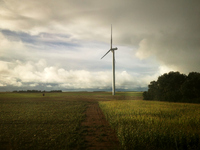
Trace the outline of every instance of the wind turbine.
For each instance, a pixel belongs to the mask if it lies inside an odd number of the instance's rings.
[[[112,95],[115,95],[115,50],[119,49],[116,47],[117,48],[112,48],[112,24],[111,26],[111,45],[110,49],[101,59],[104,57],[111,51],[113,54],[112,69],[112,76],[113,74],[112,79]]]

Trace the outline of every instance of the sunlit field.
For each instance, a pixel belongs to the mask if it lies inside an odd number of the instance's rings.
[[[107,119],[115,130],[120,141],[123,149],[150,149],[148,150],[157,149],[167,149],[182,150],[189,149],[193,150],[200,149],[200,104],[192,104],[160,102],[153,101],[133,100],[127,100],[125,101],[115,101],[99,102],[100,107],[103,111]]]

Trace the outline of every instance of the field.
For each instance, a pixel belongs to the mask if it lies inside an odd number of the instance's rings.
[[[167,102],[143,101],[139,100],[129,100],[125,101],[119,101],[99,102],[100,107],[103,111],[107,119],[110,123],[112,127],[116,130],[118,137],[123,149],[161,149],[173,149],[177,150],[188,149],[200,149],[200,105],[198,104],[169,103]]]
[[[50,96],[42,97],[41,94],[20,94],[1,94],[0,107],[0,149],[56,149],[54,148],[63,149],[68,149],[72,148],[76,146],[82,142],[82,137],[78,136],[77,132],[81,122],[85,117],[83,114],[86,108],[86,102],[78,101],[73,99],[67,100],[63,97],[59,97],[56,95],[51,94]]]
[[[46,93],[44,97],[41,93],[0,93],[0,149],[111,149],[116,146],[121,149],[200,149],[200,104],[195,104],[171,103],[164,102],[142,101],[142,92],[118,92],[116,96],[112,96],[110,92],[73,92],[69,93]],[[118,143],[115,134],[118,137],[120,145]],[[99,105],[101,109],[97,106]],[[109,123],[105,120],[107,119]]]
[[[66,149],[87,149],[88,145],[89,145],[85,139],[85,136],[90,133],[89,129],[86,129],[90,124],[86,126],[80,124],[86,119],[86,110],[90,104],[97,104],[98,107],[98,101],[102,100],[121,99],[127,96],[130,97],[131,95],[127,93],[120,93],[115,97],[111,96],[111,93],[107,92],[103,93],[98,92],[94,93],[84,92],[74,92],[70,93],[46,93],[44,97],[41,93],[0,93],[0,149]],[[96,136],[99,136],[99,139],[106,138],[99,131]],[[98,127],[98,130],[103,130],[105,125],[103,123],[102,127]],[[107,122],[105,120],[100,122]],[[102,114],[96,114],[99,115],[104,115]],[[101,118],[100,116],[97,117]]]

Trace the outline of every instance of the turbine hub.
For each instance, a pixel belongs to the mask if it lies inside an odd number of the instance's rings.
[[[109,49],[112,50],[117,50],[118,48],[117,47],[115,48]]]

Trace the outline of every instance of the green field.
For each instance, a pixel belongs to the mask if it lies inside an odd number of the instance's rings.
[[[181,150],[190,149],[200,149],[200,105],[198,104],[171,103],[165,102],[147,101],[139,100],[128,100],[124,101],[117,101],[99,102],[100,107],[103,111],[107,119],[115,130],[120,141],[123,149],[150,149],[167,149]]]
[[[184,149],[200,149],[200,105],[198,104],[174,103],[147,101],[142,100],[142,92],[119,92],[113,97],[110,92],[64,92],[62,93],[46,93],[44,97],[41,93],[0,93],[0,149],[85,149],[85,143],[84,138],[81,133],[83,130],[80,124],[85,118],[84,112],[87,108],[88,104],[95,102],[99,102],[99,106],[103,111],[112,128],[114,128],[122,146],[122,149],[173,149],[177,150]]]
[[[0,149],[71,149],[83,145],[83,138],[79,136],[79,130],[81,121],[83,121],[85,117],[83,114],[86,108],[86,102],[78,101],[78,99],[72,98],[67,99],[65,95],[56,93],[56,94],[51,93],[44,97],[42,97],[42,94],[21,94],[17,93],[3,94],[1,92],[0,103]]]
[[[80,136],[84,129],[81,128],[80,123],[84,120],[86,116],[84,114],[88,104],[92,102],[96,102],[100,100],[111,100],[122,99],[125,97],[129,97],[131,93],[118,93],[114,98],[110,92],[65,92],[61,93],[45,93],[45,96],[42,96],[42,93],[0,93],[0,149],[42,149],[40,150],[49,149],[83,149],[85,146],[84,137]]]

